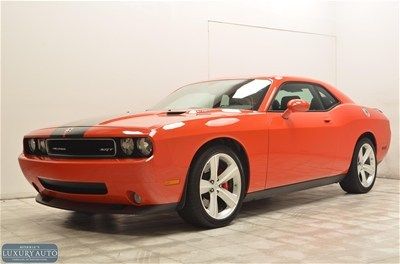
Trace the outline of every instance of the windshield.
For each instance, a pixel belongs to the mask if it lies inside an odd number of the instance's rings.
[[[192,84],[185,86],[169,95],[163,100],[152,108],[154,110],[182,110],[192,108],[222,108],[239,109],[258,110],[259,107],[271,83],[271,80],[257,79],[237,79],[233,80],[226,80],[210,81]]]

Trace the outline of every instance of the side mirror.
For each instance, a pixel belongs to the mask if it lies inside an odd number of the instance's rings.
[[[309,110],[310,105],[307,101],[300,99],[293,99],[289,101],[287,105],[287,108],[282,115],[282,116],[284,119],[288,119],[290,114],[293,112],[305,112]]]

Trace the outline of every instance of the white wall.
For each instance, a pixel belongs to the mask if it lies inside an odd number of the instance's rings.
[[[138,111],[150,106],[178,86],[189,82],[207,79],[209,74],[208,29],[209,21],[220,21],[272,28],[330,35],[335,35],[335,3],[318,1],[251,1],[229,2],[51,2],[2,2],[2,85],[1,98],[2,136],[1,198],[7,198],[33,195],[34,191],[21,174],[16,159],[21,150],[22,136],[33,129],[87,117],[122,112],[127,110]],[[345,78],[337,77],[345,87],[346,92],[357,99],[358,93],[350,94],[352,85],[346,84],[351,77]],[[351,40],[343,38],[342,48],[351,45]],[[343,65],[347,64],[338,55],[338,61]],[[388,83],[386,87],[394,90],[393,83]],[[347,11],[338,9],[338,13]],[[344,72],[338,68],[338,74]]]
[[[398,2],[379,2],[339,2],[336,8],[338,57],[338,86],[356,102],[360,104],[380,108],[391,121],[392,140],[388,155],[379,167],[379,176],[399,178],[399,7]]]
[[[95,116],[101,116],[145,109],[177,87],[190,82],[207,79],[207,22],[204,13],[207,9],[201,3],[107,2],[3,2],[2,45],[3,60],[2,97],[2,179],[1,192],[2,198],[26,196],[34,194],[32,187],[28,185],[18,166],[17,157],[21,150],[22,136],[33,129],[60,124],[73,120]]]
[[[318,79],[324,80],[333,84],[336,84],[336,40],[335,36],[267,28],[259,26],[252,26],[241,24],[237,24],[222,22],[209,22],[209,74],[210,78],[251,75],[260,76],[268,74],[279,75],[286,75],[307,76]]]

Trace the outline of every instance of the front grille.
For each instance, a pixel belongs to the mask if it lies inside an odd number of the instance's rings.
[[[42,184],[44,188],[55,191],[60,192],[76,194],[107,194],[107,189],[105,184],[103,183],[92,183],[72,182],[68,182],[52,180],[41,178],[39,178],[40,183]]]
[[[75,157],[112,157],[116,156],[117,151],[116,144],[114,139],[47,139],[47,149],[49,157],[50,156]]]

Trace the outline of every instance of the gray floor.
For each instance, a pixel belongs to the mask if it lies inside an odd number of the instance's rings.
[[[49,208],[36,204],[33,199],[6,200],[1,202],[1,243],[49,242],[57,244],[60,252],[59,262],[77,263],[124,262],[128,263],[143,262],[147,263],[204,262],[255,262],[259,263],[272,262],[290,263],[297,262],[316,263],[327,262],[331,263],[348,262],[399,263],[399,180],[378,179],[374,188],[370,193],[363,195],[346,195],[336,184],[245,204],[237,220],[228,227],[212,230],[200,230],[187,225],[175,214],[167,214],[137,217],[122,215],[115,216],[97,215],[92,217],[80,214]]]

